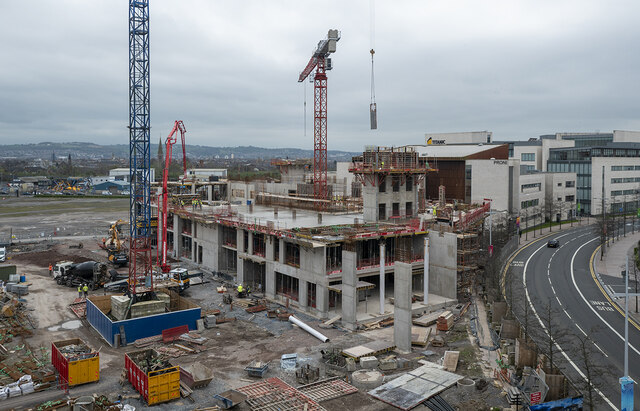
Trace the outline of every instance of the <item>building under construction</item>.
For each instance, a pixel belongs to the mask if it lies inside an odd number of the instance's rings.
[[[308,162],[283,160],[276,162],[283,175],[283,181],[246,183],[204,179],[169,184],[169,200],[167,226],[167,247],[171,255],[200,265],[205,269],[233,276],[238,284],[243,284],[273,300],[289,303],[321,318],[343,314],[343,322],[351,316],[344,311],[355,311],[352,322],[364,322],[393,311],[394,267],[396,261],[410,264],[412,272],[413,310],[424,311],[424,290],[428,290],[428,303],[435,305],[449,305],[468,293],[485,254],[479,246],[486,207],[447,203],[444,194],[434,201],[426,198],[425,177],[435,170],[410,147],[392,148],[381,147],[368,150],[353,159],[348,169],[356,177],[349,188],[344,178],[328,175],[330,199],[317,199],[307,188],[310,170]],[[357,279],[354,295],[346,296],[344,276],[352,273]],[[362,198],[350,196],[353,191],[362,192]],[[425,256],[428,261],[428,271],[424,267]],[[428,288],[424,287],[426,273]],[[317,202],[326,202],[318,208]]]

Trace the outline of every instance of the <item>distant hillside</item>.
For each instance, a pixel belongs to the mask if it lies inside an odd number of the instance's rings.
[[[19,158],[35,158],[50,159],[53,153],[57,156],[66,156],[70,153],[73,158],[92,158],[96,159],[119,158],[127,158],[129,154],[129,146],[124,144],[112,145],[101,145],[93,143],[79,142],[60,143],[44,142],[36,144],[24,144],[0,145],[0,158],[14,157]],[[283,158],[297,159],[313,157],[313,150],[308,150],[293,148],[267,148],[250,146],[228,147],[216,147],[193,145],[187,145],[187,156],[192,159],[225,158],[225,156],[237,158],[258,159]],[[333,150],[328,150],[328,156],[329,160],[349,160],[357,153]],[[152,159],[157,155],[158,145],[152,143],[150,148]],[[179,157],[181,150],[177,149],[173,152],[173,157]]]

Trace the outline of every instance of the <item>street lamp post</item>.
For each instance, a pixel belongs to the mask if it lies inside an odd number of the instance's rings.
[[[632,411],[634,408],[634,387],[635,381],[629,377],[628,368],[628,359],[629,337],[628,331],[629,315],[629,290],[628,286],[629,272],[629,266],[628,255],[626,261],[625,284],[625,336],[624,359],[624,376],[619,380],[621,387],[621,411]]]

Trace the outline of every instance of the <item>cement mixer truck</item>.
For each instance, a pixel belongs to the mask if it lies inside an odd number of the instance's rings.
[[[87,284],[91,290],[95,290],[101,287],[106,283],[111,281],[106,264],[93,261],[88,261],[81,263],[75,263],[68,261],[63,261],[55,264],[52,275],[57,284],[69,287],[76,287],[82,284]]]

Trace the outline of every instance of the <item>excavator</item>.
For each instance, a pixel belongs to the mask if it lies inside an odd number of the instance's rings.
[[[123,220],[119,219],[111,225],[108,232],[109,236],[108,238],[103,238],[103,248],[108,252],[108,261],[117,267],[127,266],[128,262],[128,250],[124,247],[123,242],[120,237],[120,226],[125,223]]]

